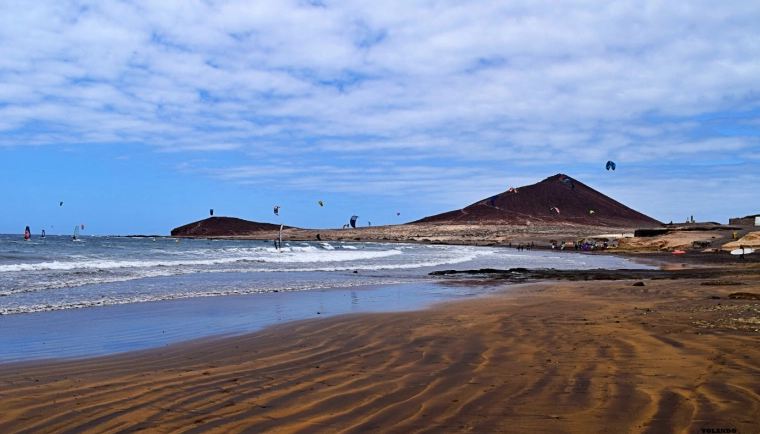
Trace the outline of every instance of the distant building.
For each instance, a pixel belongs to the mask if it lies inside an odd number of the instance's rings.
[[[755,214],[757,215],[752,215],[743,217],[733,218],[729,219],[729,225],[742,226],[753,226],[760,227],[760,214]]]

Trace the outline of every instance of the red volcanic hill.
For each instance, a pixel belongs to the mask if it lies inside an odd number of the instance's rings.
[[[632,209],[564,174],[557,174],[535,184],[510,190],[460,209],[424,218],[413,223],[443,223],[464,224],[468,223],[511,224],[517,225],[540,224],[581,225],[627,228],[661,226],[661,222]]]
[[[279,230],[280,226],[275,224],[255,222],[231,217],[211,217],[205,219],[184,225],[171,230],[171,236],[178,236],[198,237],[209,236],[224,236],[247,235],[257,232],[264,231],[274,231]]]

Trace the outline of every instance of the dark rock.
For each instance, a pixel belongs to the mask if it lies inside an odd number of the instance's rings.
[[[732,293],[727,297],[730,299],[753,300],[760,300],[760,294],[755,293],[743,292],[737,292],[736,293]]]

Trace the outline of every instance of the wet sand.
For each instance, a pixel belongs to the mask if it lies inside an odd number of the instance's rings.
[[[629,280],[532,283],[514,286],[495,296],[445,304],[418,312],[347,315],[324,320],[289,323],[244,336],[187,343],[156,350],[86,360],[0,365],[0,432],[100,431],[203,432],[368,432],[698,432],[702,429],[734,429],[743,433],[760,431],[760,300],[731,293],[760,294],[760,278],[756,267],[747,272],[708,277],[687,277],[675,280]]]

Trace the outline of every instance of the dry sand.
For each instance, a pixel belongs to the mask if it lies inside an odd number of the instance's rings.
[[[758,233],[747,235],[749,228],[733,228],[722,226],[706,227],[698,230],[687,226],[673,228],[672,232],[662,235],[646,237],[632,237],[636,228],[616,228],[570,224],[554,225],[543,223],[527,225],[492,224],[443,224],[417,223],[398,225],[363,227],[352,229],[311,229],[289,228],[282,231],[283,241],[344,241],[411,242],[472,245],[512,245],[532,243],[539,247],[547,247],[553,242],[571,242],[585,239],[608,240],[618,243],[617,252],[644,252],[671,251],[677,249],[702,251],[726,248],[725,243],[732,241],[733,232],[745,237],[742,241],[747,246],[758,246]],[[279,232],[262,230],[248,235],[220,236],[211,238],[274,240],[278,238]]]
[[[702,429],[734,429],[741,433],[760,432],[760,299],[728,299],[729,293],[760,293],[757,267],[752,272],[711,279],[652,280],[635,287],[633,281],[555,282],[514,286],[497,296],[446,304],[421,312],[355,315],[293,323],[246,336],[191,343],[146,352],[77,361],[0,366],[0,432],[136,431],[165,432],[559,432],[698,432]]]
[[[731,250],[736,249],[741,247],[759,249],[760,247],[760,231],[755,231],[748,233],[739,239],[725,244],[723,247],[724,250]]]
[[[365,227],[345,229],[307,229],[291,228],[283,230],[282,235],[285,241],[317,240],[317,233],[322,241],[369,241],[392,242],[417,242],[474,245],[502,245],[534,242],[540,246],[548,246],[551,240],[562,241],[572,241],[584,238],[594,234],[609,234],[612,238],[632,233],[634,228],[615,228],[566,224],[560,225],[534,224],[529,225],[463,224],[427,224],[421,223],[398,225]],[[278,237],[278,231],[260,231],[255,234],[244,236],[220,237],[227,238],[273,240]]]

